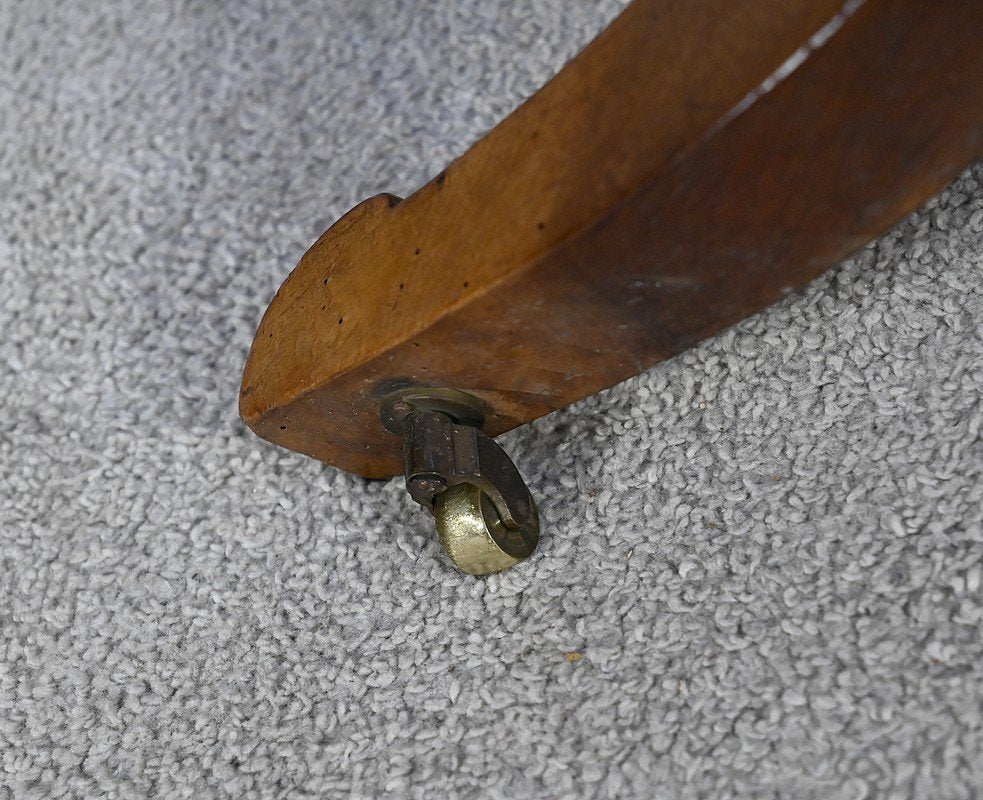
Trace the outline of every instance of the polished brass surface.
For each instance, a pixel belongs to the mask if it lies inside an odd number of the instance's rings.
[[[434,511],[439,541],[456,566],[463,571],[475,575],[484,575],[502,571],[520,562],[530,555],[535,547],[516,535],[516,531],[505,526],[487,495],[473,484],[463,483],[449,488],[437,495]],[[533,516],[538,531],[538,516],[533,505]]]

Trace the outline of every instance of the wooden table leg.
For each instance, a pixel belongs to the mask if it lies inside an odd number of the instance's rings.
[[[487,410],[483,430],[493,436],[628,378],[771,303],[838,262],[908,214],[983,152],[983,3],[910,0],[690,0],[635,0],[602,34],[529,100],[411,197],[376,196],[355,207],[321,237],[279,289],[259,327],[244,374],[239,410],[250,427],[265,439],[369,478],[401,472],[400,440],[380,423],[380,401],[405,387],[452,387],[478,398]]]

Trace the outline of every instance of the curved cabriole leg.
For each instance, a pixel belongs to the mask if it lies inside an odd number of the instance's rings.
[[[358,205],[321,236],[282,285],[259,326],[244,373],[239,412],[259,437],[372,479],[403,471],[402,442],[379,418],[383,399],[404,388],[458,389],[482,401],[484,435],[494,436],[629,378],[766,306],[819,275],[903,218],[983,153],[983,2],[926,3],[922,0],[634,0],[606,30],[547,84],[432,180],[406,199],[381,194]],[[465,508],[472,522],[485,512],[473,491],[461,489],[442,497],[439,508]],[[487,486],[482,490],[510,530],[509,507]],[[494,522],[484,525],[495,543]]]

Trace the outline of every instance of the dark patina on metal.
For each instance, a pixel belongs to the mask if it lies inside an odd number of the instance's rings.
[[[539,521],[535,503],[518,470],[505,452],[480,429],[485,417],[483,404],[477,398],[456,390],[426,387],[415,387],[397,391],[383,399],[379,416],[387,429],[402,436],[406,488],[415,501],[435,515],[443,544],[459,567],[474,574],[495,571],[531,555],[538,541]],[[448,540],[460,544],[462,537],[454,532],[465,522],[470,533],[467,537],[469,553],[475,550],[474,530],[483,541],[480,550],[500,549],[510,562],[491,570],[481,567],[468,556],[463,560],[448,545]],[[454,493],[455,503],[440,503],[442,494],[461,485],[473,486],[480,494],[472,492],[467,520],[461,520],[459,492]],[[485,551],[481,557],[482,564],[489,562]],[[456,510],[453,517],[449,509],[453,506]]]

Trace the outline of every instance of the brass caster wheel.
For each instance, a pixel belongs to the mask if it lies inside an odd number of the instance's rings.
[[[530,556],[538,543],[540,525],[535,503],[518,470],[503,450],[481,430],[485,418],[484,407],[477,398],[456,390],[426,387],[403,389],[384,399],[379,415],[386,428],[402,437],[406,488],[415,501],[434,514],[439,540],[456,566],[469,574],[482,575],[501,571]]]
[[[484,575],[502,571],[520,562],[532,554],[538,541],[538,515],[533,503],[531,525],[524,529],[509,528],[503,522],[490,498],[473,484],[463,483],[449,488],[438,495],[434,507],[434,513],[439,540],[444,550],[460,570],[475,575]]]

